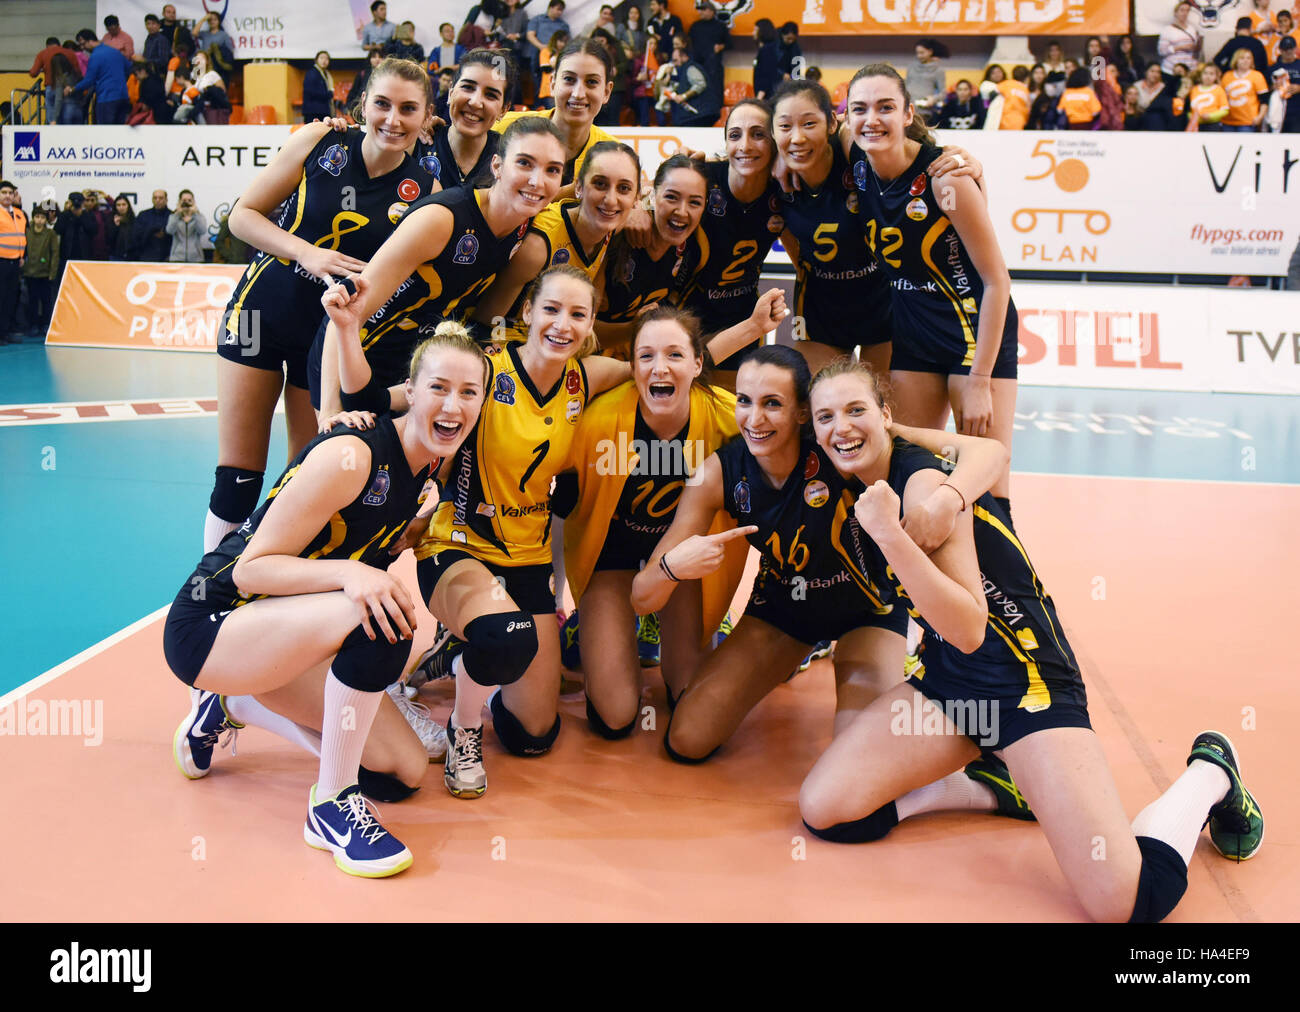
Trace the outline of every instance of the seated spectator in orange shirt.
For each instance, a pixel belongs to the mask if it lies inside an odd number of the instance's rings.
[[[1200,82],[1191,89],[1188,100],[1197,120],[1197,129],[1205,131],[1221,132],[1223,121],[1229,113],[1228,98],[1223,88],[1219,83],[1219,73],[1216,65],[1210,63],[1203,66],[1200,73]]]
[[[1295,18],[1289,10],[1279,10],[1276,16],[1276,29],[1273,34],[1269,36],[1265,43],[1267,48],[1270,65],[1279,61],[1279,46],[1283,38],[1290,36],[1300,43],[1300,34],[1295,29]]]
[[[1075,68],[1067,79],[1066,88],[1059,101],[1059,107],[1064,111],[1070,130],[1082,130],[1093,129],[1102,110],[1102,106],[1092,86],[1091,76],[1088,70],[1083,68]]]
[[[1237,50],[1233,68],[1223,77],[1223,88],[1227,97],[1229,109],[1228,114],[1223,121],[1223,130],[1231,132],[1253,132],[1258,130],[1267,112],[1268,86],[1262,73],[1255,68],[1252,54],[1246,50]]]
[[[1021,65],[1013,69],[1011,78],[998,84],[997,89],[1004,99],[1003,109],[999,129],[1008,130],[1021,130],[1025,128],[1030,113],[1030,97],[1026,82],[1029,77],[1030,69]]]

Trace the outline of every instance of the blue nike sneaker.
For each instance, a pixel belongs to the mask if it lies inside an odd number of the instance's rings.
[[[834,641],[823,640],[815,644],[814,648],[804,659],[795,671],[791,673],[787,681],[794,678],[798,674],[807,670],[815,660],[827,657],[832,654]]]
[[[191,687],[192,708],[175,733],[173,754],[175,763],[184,776],[193,781],[209,775],[214,748],[219,744],[231,748],[231,755],[237,754],[234,748],[238,730],[245,727],[229,717],[224,707],[224,697]]]
[[[718,628],[713,635],[711,643],[712,648],[716,650],[721,644],[734,630],[735,624],[737,620],[733,619],[730,610],[724,616]]]
[[[379,823],[373,804],[361,794],[358,785],[354,784],[339,792],[335,797],[317,802],[316,785],[311,788],[308,815],[304,828],[304,840],[312,848],[333,852],[335,864],[343,871],[354,876],[373,878],[392,876],[411,866],[413,859],[411,852]]]
[[[565,620],[561,628],[561,658],[562,666],[571,671],[581,671],[581,659],[579,637],[579,613],[576,608]]]
[[[639,662],[641,667],[656,667],[660,665],[660,625],[658,613],[651,613],[639,617],[637,635]]]

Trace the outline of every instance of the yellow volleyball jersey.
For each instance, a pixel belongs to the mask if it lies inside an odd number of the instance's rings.
[[[613,141],[619,139],[602,128],[593,124],[590,128],[587,141],[583,147],[571,161],[566,161],[561,185],[569,185],[580,175],[583,163],[591,147],[601,141]],[[527,116],[546,116],[554,121],[554,110],[544,111],[522,110],[524,111],[511,111],[504,114],[493,127],[494,131],[501,133],[515,120]]]
[[[573,219],[580,201],[565,200],[552,203],[535,217],[529,227],[529,233],[538,235],[546,244],[546,256],[544,270],[552,266],[569,265],[582,270],[594,283],[602,267],[609,244],[609,235],[602,240],[591,257],[583,250]],[[507,315],[509,331],[508,339],[526,340],[529,329],[521,318],[525,292],[521,292]]]
[[[520,362],[518,341],[486,349],[494,372],[491,388],[475,428],[454,458],[443,499],[435,511],[430,528],[416,550],[416,559],[425,559],[448,549],[461,549],[482,560],[505,566],[550,564],[551,507],[549,494],[554,476],[571,465],[570,456],[578,421],[587,403],[588,387],[585,371],[577,359],[571,359],[556,386],[550,391],[538,391]]]

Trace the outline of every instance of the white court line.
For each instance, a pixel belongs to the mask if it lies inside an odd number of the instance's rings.
[[[131,636],[164,615],[171,606],[168,604],[145,616],[56,666],[37,676],[15,689],[0,697],[0,710],[31,692],[51,682],[78,666]]]

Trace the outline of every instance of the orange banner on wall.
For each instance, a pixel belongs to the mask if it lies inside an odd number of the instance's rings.
[[[215,351],[224,309],[244,269],[243,265],[72,261],[66,267],[46,343],[53,345],[192,351]]]
[[[731,13],[733,31],[751,34],[756,18],[766,17],[778,26],[788,20],[798,23],[802,35],[883,34],[926,35],[1049,34],[1072,35],[1126,33],[1129,29],[1129,5],[1127,0],[760,0],[727,0],[714,5]]]

